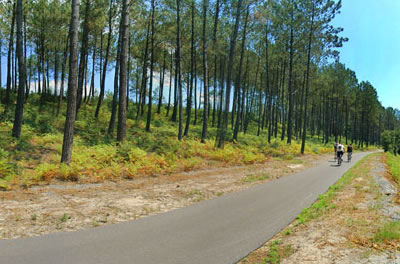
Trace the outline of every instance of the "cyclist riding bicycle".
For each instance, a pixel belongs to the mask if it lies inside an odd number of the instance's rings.
[[[351,159],[352,153],[353,151],[353,147],[351,142],[350,146],[349,144],[347,148],[348,157],[348,161],[352,160]]]
[[[334,144],[334,157],[335,161],[337,157],[337,148],[338,144],[336,141]]]
[[[337,154],[338,162],[340,165],[342,158],[342,157],[344,153],[344,147],[339,141],[339,144],[337,146]]]

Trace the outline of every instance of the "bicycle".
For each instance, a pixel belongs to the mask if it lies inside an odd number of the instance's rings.
[[[343,153],[342,155],[338,155],[338,166],[341,166],[343,159],[342,157]]]
[[[348,152],[348,162],[350,162],[352,158],[352,152]]]

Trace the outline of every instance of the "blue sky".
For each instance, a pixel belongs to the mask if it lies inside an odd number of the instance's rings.
[[[349,41],[340,50],[341,56],[341,62],[345,64],[349,68],[356,72],[359,81],[369,81],[377,90],[379,99],[385,107],[390,106],[395,107],[400,109],[400,0],[342,0],[342,6],[341,13],[334,20],[334,25],[343,27],[344,31],[342,35],[348,37]]]

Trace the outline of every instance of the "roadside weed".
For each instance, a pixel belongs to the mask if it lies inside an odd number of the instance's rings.
[[[380,229],[378,231],[375,235],[374,240],[376,242],[381,242],[397,240],[397,241],[400,240],[400,222],[398,221],[392,221],[387,223]]]
[[[242,179],[242,182],[246,183],[250,183],[260,181],[262,181],[269,178],[269,175],[267,174],[262,174],[260,175],[249,175]]]
[[[64,213],[62,217],[59,218],[60,222],[64,223],[67,222],[70,218],[71,220],[71,215],[70,217],[67,213]]]

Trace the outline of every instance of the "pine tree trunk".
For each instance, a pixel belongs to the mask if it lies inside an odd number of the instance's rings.
[[[30,73],[29,69],[25,68],[27,67],[27,28],[26,19],[26,15],[24,15],[24,23],[23,21],[24,27],[24,54],[25,72],[25,103],[29,97],[30,87],[28,84],[28,77]],[[0,79],[0,88],[1,86],[1,77]],[[1,74],[1,69],[0,71],[0,76]],[[1,46],[0,49],[1,51]],[[0,62],[1,64],[1,59]]]
[[[233,66],[235,51],[236,42],[237,38],[239,25],[240,21],[240,12],[243,0],[239,0],[237,6],[235,22],[235,26],[234,27],[230,45],[227,80],[226,91],[225,109],[224,110],[223,120],[220,131],[218,132],[217,147],[220,148],[224,148],[224,144],[226,136],[226,131],[228,123],[228,119],[230,100],[231,87],[232,77]]]
[[[146,38],[145,51],[143,59],[142,75],[142,79],[140,95],[137,115],[137,119],[143,114],[144,110],[145,101],[147,85],[147,67],[148,54],[149,38],[151,22],[149,18],[149,20],[147,26]]]
[[[107,69],[108,62],[111,44],[112,32],[112,4],[114,0],[110,0],[109,21],[109,30],[107,42],[106,53],[104,60],[103,68],[101,72],[102,75],[100,85],[100,92],[96,109],[95,114],[95,118],[97,119],[98,118],[101,105],[104,99],[105,91],[105,84]]]
[[[308,104],[309,84],[310,67],[311,59],[311,55],[312,39],[314,32],[313,34],[314,18],[314,3],[313,5],[312,12],[310,29],[308,43],[308,50],[307,67],[306,72],[307,70],[306,81],[306,87],[305,94],[304,107],[303,130],[302,139],[301,150],[301,154],[304,154],[307,130],[307,110]]]
[[[100,85],[102,81],[102,76],[103,60],[103,43],[104,35],[103,37],[104,31],[104,27],[101,32],[100,38],[100,42],[99,59],[99,81]]]
[[[121,45],[120,68],[120,75],[119,98],[119,103],[117,135],[117,141],[121,142],[125,139],[126,133],[126,98],[127,76],[127,64],[128,48],[129,26],[129,16],[130,0],[123,0],[122,12],[121,21]]]
[[[95,39],[93,48],[92,63],[91,77],[91,81],[89,91],[87,102],[89,102],[92,96],[93,98],[94,96],[94,89],[95,73],[95,69],[96,51],[96,45],[97,39]]]
[[[157,113],[160,114],[161,112],[162,101],[163,97],[164,89],[165,73],[166,69],[166,61],[167,51],[168,50],[164,49],[163,62],[162,70],[160,79],[159,92],[159,97],[157,109]]]
[[[194,24],[195,16],[195,3],[193,0],[191,3],[191,13],[192,17],[191,24],[191,50],[190,71],[190,75],[188,96],[187,105],[187,109],[186,113],[187,117],[184,133],[184,136],[187,136],[189,131],[191,115],[192,102],[193,84],[194,78],[193,80],[194,74],[194,30],[195,22]]]
[[[88,67],[88,56],[87,54],[85,58],[84,75],[84,86],[83,84],[84,95],[83,102],[87,102],[86,101],[88,97],[87,84]]]
[[[300,108],[299,113],[300,111],[299,118],[299,132],[298,130],[299,136],[297,137],[300,137],[300,134],[302,130],[302,121],[303,107],[304,95],[305,91],[306,79],[306,70],[304,73],[302,89],[301,97],[299,105],[300,105]]]
[[[289,55],[289,70],[288,91],[288,110],[287,131],[287,144],[291,144],[292,137],[293,117],[293,95],[294,91],[293,86],[293,67],[294,47],[293,48],[294,40],[294,32],[293,25],[294,21],[293,16],[293,12],[291,15],[290,37],[289,50],[290,48]]]
[[[204,90],[204,94],[203,119],[203,124],[201,138],[201,142],[204,143],[208,137],[208,121],[209,101],[209,97],[208,74],[208,69],[207,46],[206,31],[208,4],[208,0],[203,0],[203,27],[202,31],[203,31],[202,35],[203,49],[202,47],[203,57],[203,70]]]
[[[271,139],[273,132],[273,121],[274,117],[273,112],[273,100],[272,102],[273,96],[273,89],[270,85],[268,95],[269,99],[268,104],[268,117],[269,121],[268,126],[268,143],[271,143]],[[279,77],[279,67],[277,64],[275,75],[274,73],[273,81],[273,85],[277,86]]]
[[[175,63],[175,68],[174,85],[174,101],[173,110],[171,118],[172,123],[177,121],[178,103],[178,96],[177,98],[178,90],[178,73],[179,69],[177,67],[176,60]],[[176,50],[175,52],[175,61],[176,59]]]
[[[271,125],[270,127],[271,121],[271,107],[270,109],[272,97],[271,92],[269,76],[269,39],[268,37],[269,33],[268,24],[266,26],[266,33],[265,37],[266,47],[265,54],[266,52],[266,88],[267,94],[266,92],[266,97],[269,96],[268,107],[268,131],[268,142],[270,142],[271,132]]]
[[[78,78],[77,102],[77,113],[81,105],[84,81],[84,74],[86,63],[86,58],[88,50],[88,45],[89,23],[90,0],[86,0],[85,7],[85,15],[83,24],[82,41],[82,45],[80,55],[79,69]],[[86,92],[86,88],[85,86],[85,90]]]
[[[138,66],[135,71],[136,72],[135,76],[136,74],[135,90],[135,103],[137,104],[137,108],[139,105],[139,96],[140,90],[139,85],[140,81],[139,77],[139,73]]]
[[[239,68],[237,78],[235,85],[235,88],[237,96],[237,109],[236,120],[234,125],[233,134],[233,140],[237,141],[238,134],[239,130],[240,118],[241,107],[240,103],[241,99],[241,91],[240,92],[241,86],[241,80],[243,60],[245,50],[246,40],[247,28],[247,24],[249,13],[249,5],[247,5],[246,9],[246,13],[244,25],[243,32],[241,47],[241,52],[240,57]],[[244,92],[243,94],[242,96],[244,96]]]
[[[209,121],[210,118],[210,114],[211,110],[210,112],[212,106],[210,102],[211,102],[210,84],[210,70],[208,67],[208,71],[207,75],[208,77],[207,81],[208,93],[208,106],[207,117]],[[208,62],[207,63],[208,65]]]
[[[59,59],[58,56],[58,52],[56,51],[55,50],[54,67],[54,98],[57,99],[58,93],[58,63]]]
[[[12,80],[12,92],[15,93],[16,89],[16,79],[17,75],[16,62],[16,58],[14,46],[13,44],[11,51],[12,53],[12,74],[11,72]],[[15,30],[13,29],[12,29],[13,31]]]
[[[262,120],[262,89],[260,89],[258,97],[259,100],[258,105],[258,116],[257,136],[259,136],[261,131],[261,127],[263,124],[264,120]],[[262,70],[261,75],[261,82],[263,79],[263,74],[264,72]],[[262,88],[262,83],[261,86]]]
[[[244,124],[245,118],[245,114],[248,102],[246,98],[247,98],[249,82],[248,72],[249,70],[249,54],[247,54],[245,73],[245,74],[242,97],[240,98],[242,99],[240,111],[240,125],[239,130],[242,131],[243,131]]]
[[[280,108],[281,120],[282,127],[281,140],[283,141],[285,137],[286,130],[286,116],[285,98],[285,81],[286,65],[286,61],[285,61],[283,69],[282,77],[281,90],[282,94],[281,95],[281,104]]]
[[[244,134],[246,134],[248,129],[248,127],[251,117],[251,112],[253,105],[255,91],[257,90],[258,84],[258,80],[260,64],[260,57],[258,57],[256,71],[254,84],[252,90],[248,92],[247,100],[249,100],[249,101],[246,107],[246,111],[244,119],[244,125],[243,130]]]
[[[64,51],[62,64],[61,75],[61,82],[59,98],[58,99],[57,112],[56,116],[58,116],[60,111],[62,101],[64,94],[64,90],[65,68],[67,60],[68,51],[68,47],[69,35],[66,42],[66,46]]]
[[[282,76],[281,78],[282,72],[279,76],[278,74],[278,79],[276,87],[275,92],[276,99],[274,103],[274,110],[273,108],[274,116],[274,137],[277,138],[278,134],[278,117],[279,113],[278,108],[279,108],[280,92],[281,87],[282,83]],[[285,64],[286,63],[282,62],[281,67],[281,72],[283,71],[284,73]]]
[[[127,78],[126,85],[126,109],[128,112],[129,106],[130,86],[130,80],[131,62],[131,57],[130,53],[131,47],[131,39],[129,29],[128,30],[128,50],[127,57],[128,55],[127,62],[127,75],[126,80]]]
[[[13,35],[14,31],[14,27],[16,12],[16,5],[14,1],[13,8],[13,12],[11,26],[10,34],[8,51],[7,64],[7,76],[6,91],[4,103],[5,105],[5,111],[3,112],[7,113],[9,105],[10,105],[10,99],[12,80],[11,72],[12,68],[12,61],[11,63],[12,57],[13,41],[14,37]]]
[[[46,86],[48,90],[48,94],[50,95],[51,94],[50,87],[50,62],[49,64],[50,57],[47,51],[46,62],[47,65],[46,70],[47,84]]]
[[[219,132],[220,130],[223,122],[222,119],[223,101],[224,91],[224,85],[225,79],[224,81],[225,75],[225,56],[221,56],[220,75],[221,78],[220,83],[219,105],[218,117],[217,126]],[[216,143],[217,145],[217,140]]]
[[[44,44],[44,40],[42,40],[42,48],[41,46],[42,52],[41,66],[42,80],[42,95],[41,97],[44,103],[44,99],[48,91],[47,92],[48,87],[47,86],[46,75],[45,58]]]
[[[233,95],[233,101],[231,117],[231,126],[233,131],[234,125],[234,118],[236,113],[237,101],[238,99],[237,90],[238,89],[234,88]],[[236,83],[233,84],[236,86]]]
[[[31,88],[31,84],[32,70],[32,64],[31,66],[32,58],[32,49],[30,49],[30,58],[28,64],[28,72],[27,76],[28,80],[27,81],[27,85],[26,90],[27,88],[26,96],[29,97],[30,92]],[[26,60],[25,63],[27,63]],[[26,99],[27,101],[27,98]]]
[[[194,114],[194,118],[193,125],[197,125],[197,117],[198,113],[197,108],[198,97],[197,92],[197,58],[196,52],[194,55],[194,109],[195,113]],[[199,103],[200,105],[200,102]]]
[[[215,123],[216,108],[217,84],[217,37],[218,25],[220,6],[220,0],[216,0],[215,10],[216,10],[215,14],[214,23],[213,42],[214,63],[214,84],[213,103],[212,123],[213,128]]]
[[[112,136],[114,132],[115,122],[116,117],[117,113],[118,103],[119,83],[120,82],[119,78],[120,64],[121,42],[121,36],[122,38],[121,31],[121,23],[120,25],[119,32],[119,36],[118,40],[117,49],[116,62],[114,76],[114,90],[112,104],[112,108],[110,120],[109,122],[108,133],[109,136]]]
[[[39,53],[36,54],[37,64],[37,73],[38,77],[37,75],[38,85],[38,93],[41,94],[42,94],[41,81],[41,77],[40,79],[41,73],[41,62],[40,58],[41,58]],[[37,50],[39,49],[39,45],[37,45]]]
[[[179,108],[179,117],[178,136],[178,140],[182,140],[183,133],[183,103],[182,82],[181,61],[181,56],[180,29],[181,31],[180,24],[180,0],[176,0],[177,16],[177,37],[176,58],[176,66],[178,77],[178,84]]]
[[[152,8],[151,17],[151,53],[150,72],[150,80],[149,93],[148,110],[147,114],[146,131],[150,132],[151,119],[152,109],[152,102],[153,82],[154,60],[154,19],[155,5],[154,0],[152,0],[151,3]]]
[[[171,53],[170,63],[169,80],[169,92],[167,108],[166,117],[168,117],[170,109],[171,101],[172,84],[173,65],[173,54]]]
[[[67,113],[64,131],[63,145],[62,150],[61,162],[68,164],[71,162],[74,131],[75,115],[76,115],[77,85],[78,44],[79,11],[79,0],[72,0],[72,7],[70,28],[69,32],[70,36],[70,55],[68,85],[68,96]]]
[[[22,0],[17,0],[17,14],[16,18],[17,22],[17,35],[16,52],[18,59],[18,68],[19,76],[17,102],[15,113],[14,123],[13,125],[12,136],[16,138],[20,138],[22,125],[23,113],[24,99],[26,80],[25,81],[26,75],[26,71],[24,58],[23,51],[23,31],[22,12],[23,8],[22,4]]]

